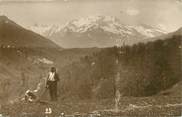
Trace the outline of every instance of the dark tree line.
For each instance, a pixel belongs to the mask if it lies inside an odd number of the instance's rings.
[[[147,44],[141,43],[131,46],[126,46],[118,48],[115,47],[102,49],[101,51],[92,55],[81,58],[79,62],[75,62],[65,67],[61,70],[61,74],[63,78],[61,83],[61,87],[60,89],[63,95],[61,96],[73,96],[74,98],[83,99],[97,98],[98,99],[109,98],[113,98],[115,94],[115,85],[114,80],[119,70],[120,76],[119,86],[122,96],[150,96],[155,94],[172,86],[180,80],[182,75],[181,66],[181,41],[182,37],[178,36],[172,36],[174,37],[164,40],[159,40],[152,42],[148,42]],[[117,66],[115,62],[118,57],[119,62]]]

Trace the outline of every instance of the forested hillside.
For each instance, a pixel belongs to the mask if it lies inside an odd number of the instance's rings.
[[[75,62],[65,67],[61,74],[62,80],[60,84],[60,90],[63,96],[68,97],[67,96],[79,99],[93,99],[113,98],[115,95],[115,78],[119,71],[120,75],[120,79],[118,82],[120,91],[122,96],[150,96],[156,94],[161,91],[169,88],[181,80],[182,71],[181,70],[181,42],[182,36],[176,35],[164,40],[159,40],[145,44],[141,43],[131,46],[125,46],[118,48],[117,47],[102,49],[102,52],[95,53],[91,56],[82,57],[79,62]],[[116,64],[117,57],[119,60],[118,64]]]

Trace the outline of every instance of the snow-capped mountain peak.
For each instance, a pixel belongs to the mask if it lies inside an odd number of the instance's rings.
[[[132,43],[138,42],[140,40],[153,37],[158,36],[166,32],[158,27],[156,27],[144,24],[136,25],[126,25],[121,23],[120,20],[115,17],[111,16],[91,16],[82,18],[78,19],[75,19],[68,22],[64,25],[58,26],[60,25],[48,25],[42,26],[38,25],[28,28],[42,35],[52,39],[53,40],[61,44],[61,46],[68,45],[74,41],[78,39],[78,42],[74,42],[72,45],[74,47],[78,47],[75,43],[79,43],[80,39],[82,42],[87,41],[89,41],[84,43],[89,43],[89,47],[95,46],[94,45],[94,44],[98,46],[102,45],[104,46],[105,42],[101,43],[101,40],[107,42],[106,46],[111,45],[116,42],[116,39],[123,39],[123,38],[134,41]],[[93,43],[93,45],[90,46],[90,43]],[[112,44],[111,41],[115,41]],[[93,42],[89,42],[92,40],[93,40]],[[65,42],[66,40],[66,44],[64,44]],[[84,40],[81,39],[86,39]]]
[[[109,31],[113,33],[118,33],[119,31],[118,32],[119,26],[123,25],[119,22],[119,20],[114,17],[110,16],[91,16],[89,17],[73,20],[67,23],[64,27],[64,29],[68,29],[73,32],[76,32],[83,33],[90,30],[94,29],[98,29],[98,28]]]

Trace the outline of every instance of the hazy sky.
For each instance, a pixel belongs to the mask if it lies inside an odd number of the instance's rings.
[[[90,16],[101,15],[114,16],[120,19],[123,23],[132,24],[141,24],[139,23],[154,25],[158,25],[165,29],[169,31],[173,31],[177,29],[182,26],[182,0],[0,0],[0,13],[5,15],[19,24],[26,26],[37,24],[63,24],[73,19]]]

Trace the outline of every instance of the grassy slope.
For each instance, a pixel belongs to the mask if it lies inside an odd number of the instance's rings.
[[[48,69],[52,66],[56,66],[58,69],[58,73],[60,69],[66,65],[72,63],[70,62],[78,61],[81,56],[84,56],[89,55],[96,51],[99,51],[99,49],[92,50],[88,49],[87,51],[87,49],[61,50],[61,51],[53,49],[35,48],[26,48],[28,49],[22,48],[15,48],[11,49],[8,48],[4,49],[0,49],[0,53],[1,57],[0,62],[0,81],[3,85],[7,82],[11,84],[7,86],[8,90],[6,92],[8,92],[7,97],[11,97],[8,99],[12,99],[18,95],[16,94],[23,93],[22,91],[28,89],[21,88],[22,73],[24,73],[26,79],[29,79],[28,84],[29,88],[34,89],[41,78],[41,79],[47,76]],[[38,58],[45,58],[54,62],[54,64],[34,63]],[[0,93],[4,95],[2,89],[1,91],[0,89]],[[4,97],[6,97],[7,96],[0,96],[0,99]],[[0,87],[2,88],[2,84]]]

